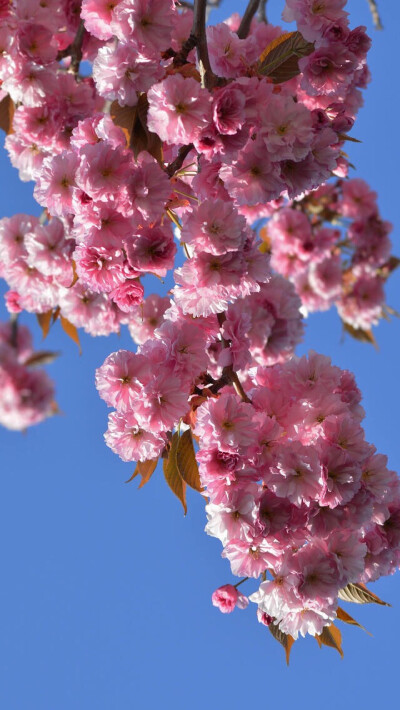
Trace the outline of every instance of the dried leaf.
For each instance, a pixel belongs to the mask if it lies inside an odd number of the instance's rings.
[[[348,135],[348,134],[339,133],[338,136],[338,138],[342,141],[346,141],[358,143],[362,143],[362,141],[353,137]]]
[[[158,458],[153,460],[148,460],[144,462],[138,462],[134,472],[130,478],[125,482],[127,483],[131,482],[137,475],[141,475],[141,481],[138,488],[140,489],[149,481],[155,470],[158,462]]]
[[[355,328],[348,323],[342,321],[344,331],[351,335],[355,339],[361,342],[372,344],[376,349],[378,346],[374,336],[372,330],[364,330],[360,328]]]
[[[122,129],[126,137],[127,147],[129,145],[134,124],[136,116],[136,108],[128,106],[121,107],[116,99],[111,105],[110,110],[110,115],[114,123]]]
[[[341,645],[342,643],[342,638],[340,630],[333,624],[330,625],[325,626],[321,634],[320,634],[315,637],[320,646],[325,645],[333,648],[337,650],[343,659],[343,653]]]
[[[179,439],[177,447],[176,456],[178,468],[182,478],[190,487],[199,492],[203,491],[200,481],[199,472],[194,449],[191,430],[187,429]]]
[[[176,432],[172,437],[170,450],[167,458],[163,460],[163,469],[165,478],[169,486],[173,492],[181,502],[183,506],[185,514],[187,513],[186,496],[186,483],[182,478],[178,468],[176,457],[177,448],[179,440],[179,434]]]
[[[44,313],[37,314],[37,319],[42,331],[43,341],[47,336],[49,332],[52,319],[53,312],[54,311],[50,310]]]
[[[273,623],[268,626],[268,628],[273,637],[282,645],[285,650],[286,658],[286,662],[289,666],[290,652],[295,640],[291,635],[287,635],[279,629],[278,625]]]
[[[367,630],[352,617],[343,609],[339,606],[337,609],[337,618],[343,622],[352,625],[354,625],[360,628],[366,632],[367,634],[372,635]]]
[[[338,592],[338,598],[344,601],[361,604],[374,603],[386,606],[391,606],[390,604],[382,600],[376,595],[366,588],[364,585],[355,583],[350,583]]]
[[[37,351],[30,356],[25,362],[24,365],[33,367],[38,366],[51,364],[61,354],[57,352],[47,351]]]
[[[61,325],[66,334],[76,343],[79,349],[80,354],[82,354],[82,351],[79,337],[78,332],[75,326],[67,319],[60,314],[60,319]]]
[[[8,94],[0,101],[0,128],[8,135],[13,132],[12,126],[15,109],[14,103]]]
[[[135,117],[130,137],[129,146],[133,152],[136,159],[141,151],[147,151],[161,164],[163,164],[163,157],[162,142],[158,135],[148,130],[147,123],[148,102],[146,94],[142,94],[139,98],[135,110]]]
[[[298,60],[310,54],[314,51],[314,45],[304,39],[300,32],[296,31],[283,34],[269,44],[261,55],[259,60],[258,71],[262,76],[267,76],[275,83],[281,83],[289,80],[299,74]]]

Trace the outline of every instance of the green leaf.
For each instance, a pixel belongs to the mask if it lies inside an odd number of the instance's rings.
[[[179,439],[177,446],[176,458],[179,471],[182,478],[190,487],[199,492],[203,491],[200,481],[199,472],[193,444],[191,429],[187,429]]]
[[[168,485],[181,502],[186,516],[187,512],[186,495],[186,483],[183,479],[178,469],[176,453],[179,440],[179,435],[176,431],[172,438],[168,457],[163,460],[163,467],[164,475]]]
[[[258,71],[260,75],[269,77],[274,83],[281,83],[289,80],[299,74],[298,60],[310,54],[314,51],[314,44],[306,41],[299,31],[284,34],[274,40],[269,44],[261,55],[259,60]]]
[[[390,604],[382,600],[376,595],[366,588],[364,585],[355,583],[350,583],[338,592],[338,598],[344,601],[361,604],[374,603],[390,607]]]
[[[315,637],[320,647],[324,645],[331,647],[337,650],[343,659],[343,653],[341,645],[342,641],[341,633],[339,629],[333,624],[324,627],[322,633]]]
[[[268,628],[273,637],[282,645],[285,651],[287,665],[289,665],[290,653],[295,640],[291,635],[287,635],[279,629],[278,625],[271,623]]]
[[[141,481],[138,488],[142,488],[150,479],[156,468],[158,462],[158,458],[153,460],[148,460],[144,462],[138,462],[134,472],[130,478],[125,482],[127,483],[131,482],[137,475],[141,475]]]
[[[76,343],[79,349],[80,354],[82,354],[82,351],[79,337],[78,332],[75,326],[67,319],[60,314],[60,319],[61,325],[66,334]]]

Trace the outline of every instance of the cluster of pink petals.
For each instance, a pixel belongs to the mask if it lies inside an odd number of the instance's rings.
[[[30,332],[26,326],[3,322],[0,322],[0,388],[1,392],[0,405],[0,424],[8,429],[21,431],[44,420],[55,413],[54,394],[54,387],[52,382],[45,371],[34,366],[32,338]]]
[[[400,483],[395,473],[387,469],[387,458],[376,453],[375,448],[366,442],[361,424],[363,413],[360,403],[361,396],[351,374],[331,365],[329,358],[311,352],[309,356],[271,367],[254,369],[247,381],[248,401],[243,401],[228,387],[217,400],[209,399],[198,408],[195,433],[199,438],[198,458],[201,481],[209,496],[207,533],[220,539],[234,575],[265,579],[250,599],[258,604],[259,610],[275,620],[281,630],[293,636],[321,633],[323,627],[335,620],[339,590],[351,582],[367,582],[394,572],[400,561]],[[218,601],[224,611],[233,609],[233,596]]]
[[[335,305],[344,323],[356,329],[369,330],[385,313],[384,284],[390,273],[391,242],[388,236],[391,230],[391,224],[381,218],[376,201],[377,195],[361,178],[348,180],[337,180],[335,184],[329,183],[302,198],[282,207],[278,206],[267,225],[267,236],[271,251],[271,264],[274,269],[292,281],[301,300],[304,313],[320,310],[326,310]]]

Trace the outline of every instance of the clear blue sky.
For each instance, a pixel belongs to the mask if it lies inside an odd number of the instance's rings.
[[[256,620],[253,608],[224,617],[211,605],[210,596],[214,588],[231,580],[228,563],[220,558],[221,544],[204,534],[205,516],[201,497],[189,494],[189,515],[184,519],[179,502],[169,493],[160,471],[141,492],[134,484],[124,485],[134,467],[121,461],[102,444],[107,411],[94,389],[94,370],[112,350],[132,347],[128,335],[94,339],[82,335],[83,354],[80,358],[75,345],[55,326],[45,346],[64,353],[48,370],[57,382],[57,400],[63,413],[23,434],[0,430],[1,498],[0,526],[2,579],[0,589],[0,707],[5,710],[149,710],[164,708],[199,710],[290,707],[300,710],[359,705],[366,709],[393,704],[397,695],[398,659],[397,641],[400,631],[400,575],[377,582],[372,589],[393,604],[393,608],[353,605],[347,609],[374,634],[372,638],[348,626],[343,628],[344,661],[332,649],[320,649],[312,638],[294,645],[290,668],[286,668],[282,650]],[[380,212],[397,226],[393,235],[396,252],[400,254],[398,202],[398,96],[391,92],[397,85],[400,3],[380,1],[385,29],[380,33],[373,30],[366,0],[349,0],[353,26],[366,24],[375,42],[369,58],[374,81],[365,95],[366,101],[353,133],[364,143],[348,147],[358,175],[368,180],[379,193]],[[364,395],[366,437],[388,456],[391,468],[400,469],[398,421],[400,321],[383,322],[377,332],[380,352],[348,339],[340,345],[341,329],[335,312],[310,317],[301,353],[313,348],[332,356],[335,364],[354,371]],[[0,155],[0,217],[22,211],[39,215],[30,184],[21,184],[4,151]],[[388,303],[399,310],[400,273],[396,273],[388,287]],[[280,0],[269,0],[271,21],[278,23]],[[32,326],[39,347],[40,335],[34,316],[24,316],[23,321]],[[246,5],[237,1],[223,3],[233,11]],[[0,318],[7,318],[2,304]]]

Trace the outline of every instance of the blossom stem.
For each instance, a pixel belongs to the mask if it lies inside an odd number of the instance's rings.
[[[83,20],[81,20],[75,37],[72,43],[67,47],[63,50],[58,53],[57,59],[60,60],[66,57],[70,56],[71,60],[70,67],[75,74],[77,74],[79,69],[80,62],[82,58],[82,46],[85,32],[85,28]]]
[[[249,579],[249,577],[246,577],[244,578],[234,585],[233,586],[237,589],[241,584]]]
[[[232,365],[228,365],[223,368],[223,375],[228,378],[235,390],[235,391],[242,400],[247,403],[251,403],[251,399],[247,395],[239,379],[237,373],[233,369]],[[226,318],[224,313],[218,313],[217,316],[220,327],[222,326]],[[229,348],[229,341],[224,338],[221,333],[221,340],[225,348]]]
[[[192,143],[187,145],[180,148],[177,156],[174,161],[169,164],[166,169],[167,174],[171,177],[179,170],[181,169],[184,161],[187,156],[194,147]]]
[[[202,79],[202,83],[206,89],[211,89],[215,86],[217,77],[216,77],[211,68],[208,51],[206,33],[206,18],[207,0],[195,0],[194,5],[194,11],[192,31],[191,34],[196,38],[197,54],[200,67],[200,72]]]
[[[11,331],[10,342],[10,343],[13,348],[17,348],[18,342],[18,314],[14,313],[10,316]]]
[[[380,16],[376,0],[367,0],[372,16],[373,22],[376,29],[381,30],[383,29],[383,27]]]
[[[249,0],[247,7],[241,21],[237,34],[240,39],[245,39],[249,33],[252,20],[260,5],[260,0]]]
[[[260,0],[257,14],[259,22],[263,22],[268,24],[268,21],[266,13],[266,9],[267,1],[269,0]]]

